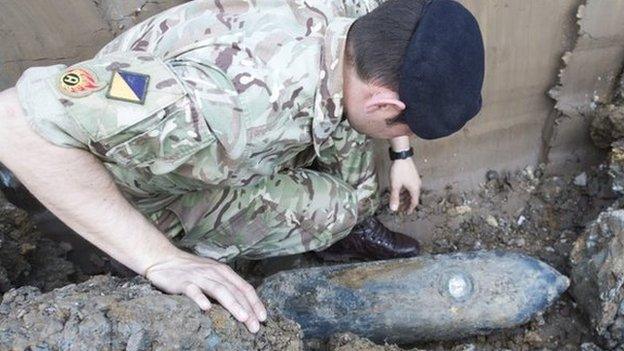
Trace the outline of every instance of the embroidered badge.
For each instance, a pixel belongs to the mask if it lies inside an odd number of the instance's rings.
[[[60,77],[59,86],[59,90],[65,95],[71,97],[85,97],[96,91],[100,90],[104,88],[96,74],[89,70],[84,68],[75,68],[67,71]]]
[[[144,104],[147,94],[147,90],[150,78],[151,76],[122,70],[118,70],[113,72],[108,92],[106,96],[111,99],[140,104]]]

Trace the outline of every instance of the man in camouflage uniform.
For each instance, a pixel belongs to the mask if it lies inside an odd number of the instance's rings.
[[[254,1],[236,0],[193,1],[164,12],[136,26],[106,45],[93,59],[68,67],[61,65],[28,69],[4,100],[11,114],[11,95],[18,98],[23,116],[38,135],[59,146],[88,151],[104,166],[125,198],[157,227],[176,246],[190,249],[200,256],[223,262],[238,257],[255,259],[324,249],[346,237],[335,249],[374,258],[407,257],[419,253],[417,241],[388,230],[372,217],[378,205],[378,187],[369,135],[405,141],[410,131],[408,124],[387,122],[389,116],[396,116],[406,107],[389,88],[376,88],[365,107],[383,123],[379,133],[350,116],[359,114],[355,107],[345,114],[345,100],[356,101],[366,90],[344,87],[362,85],[361,81],[346,81],[347,34],[357,18],[380,6],[376,0],[345,1],[299,0]],[[252,289],[230,270],[212,261],[183,255],[167,247],[168,254],[143,260],[125,255],[124,239],[131,242],[137,256],[155,256],[160,249],[137,248],[157,239],[128,234],[128,225],[144,234],[140,220],[119,219],[123,226],[107,228],[109,232],[127,231],[123,239],[90,234],[87,215],[62,215],[71,202],[48,198],[37,179],[28,180],[28,174],[46,172],[37,166],[14,161],[8,151],[0,160],[16,172],[37,197],[80,234],[169,293],[186,293],[203,308],[210,307],[204,293],[214,297],[254,332],[267,315]],[[394,188],[407,187],[416,199],[420,180],[410,159],[390,177]],[[420,1],[390,0],[414,13],[407,28],[410,35],[424,4]],[[102,193],[102,206],[110,206],[112,215],[121,202]],[[60,159],[73,160],[81,157],[67,151]],[[80,194],[105,187],[98,184]],[[67,176],[73,176],[79,168],[71,168]],[[94,172],[88,162],[83,167]],[[88,178],[76,180],[88,184]]]
[[[370,138],[354,131],[342,117],[342,58],[347,31],[355,16],[377,4],[373,2],[357,2],[363,8],[331,2],[259,2],[255,5],[242,1],[197,1],[166,11],[131,29],[103,48],[94,59],[68,68],[61,66],[29,69],[16,86],[33,124],[40,133],[59,145],[82,148],[99,156],[121,189],[142,212],[152,218],[169,238],[201,255],[221,260],[237,257],[258,258],[322,249],[348,234],[359,218],[371,217],[377,206],[377,181]],[[137,72],[151,77],[144,104],[133,104],[107,98],[107,80],[115,70]],[[84,70],[94,78],[96,87],[75,93],[49,87],[78,69]],[[46,91],[46,103],[41,103],[41,95],[33,96],[31,91]],[[315,170],[308,169],[315,160]]]

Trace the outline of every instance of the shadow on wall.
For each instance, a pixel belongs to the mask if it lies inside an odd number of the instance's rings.
[[[482,182],[487,169],[513,170],[553,159],[550,173],[581,166],[598,160],[598,154],[588,141],[585,116],[579,115],[563,118],[546,93],[557,83],[557,74],[562,65],[561,58],[568,51],[582,51],[584,59],[604,54],[604,47],[611,53],[609,62],[602,61],[608,72],[590,72],[599,76],[585,77],[582,82],[613,78],[615,60],[622,51],[622,18],[611,7],[622,7],[622,2],[590,1],[580,9],[579,27],[587,29],[587,35],[578,35],[577,17],[581,0],[542,1],[538,0],[517,1],[503,0],[495,2],[472,0],[460,0],[479,19],[486,47],[486,80],[484,90],[484,106],[482,112],[461,131],[450,137],[434,141],[413,140],[417,161],[426,188],[439,189],[450,183],[460,188],[473,188]],[[112,38],[132,25],[169,7],[185,2],[181,0],[109,0],[49,2],[45,0],[0,2],[0,89],[13,85],[23,70],[29,67],[59,63],[70,64],[88,59]],[[590,94],[592,85],[566,79],[564,73],[559,91],[567,97]],[[387,183],[387,145],[381,141],[377,147],[383,185]],[[602,47],[603,51],[586,51],[593,46]],[[601,31],[592,30],[599,21]],[[600,102],[607,98],[609,94],[601,94]],[[596,37],[602,41],[592,41],[587,38]]]

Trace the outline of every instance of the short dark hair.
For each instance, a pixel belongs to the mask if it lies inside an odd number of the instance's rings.
[[[398,91],[400,75],[400,70],[405,52],[420,16],[425,2],[424,0],[388,0],[366,15],[359,18],[352,24],[347,36],[346,60],[354,66],[359,77],[366,82],[374,82],[393,90]]]

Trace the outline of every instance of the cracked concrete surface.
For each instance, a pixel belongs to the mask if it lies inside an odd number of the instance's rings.
[[[559,83],[548,93],[555,101],[557,115],[554,119],[554,128],[546,141],[549,147],[548,160],[555,168],[568,168],[575,164],[587,164],[596,159],[597,151],[593,146],[588,133],[590,116],[599,104],[609,103],[613,97],[613,92],[624,63],[624,17],[620,16],[624,8],[624,1],[611,1],[587,0],[578,9],[576,13],[578,34],[574,47],[562,56],[563,65],[559,73]]]

